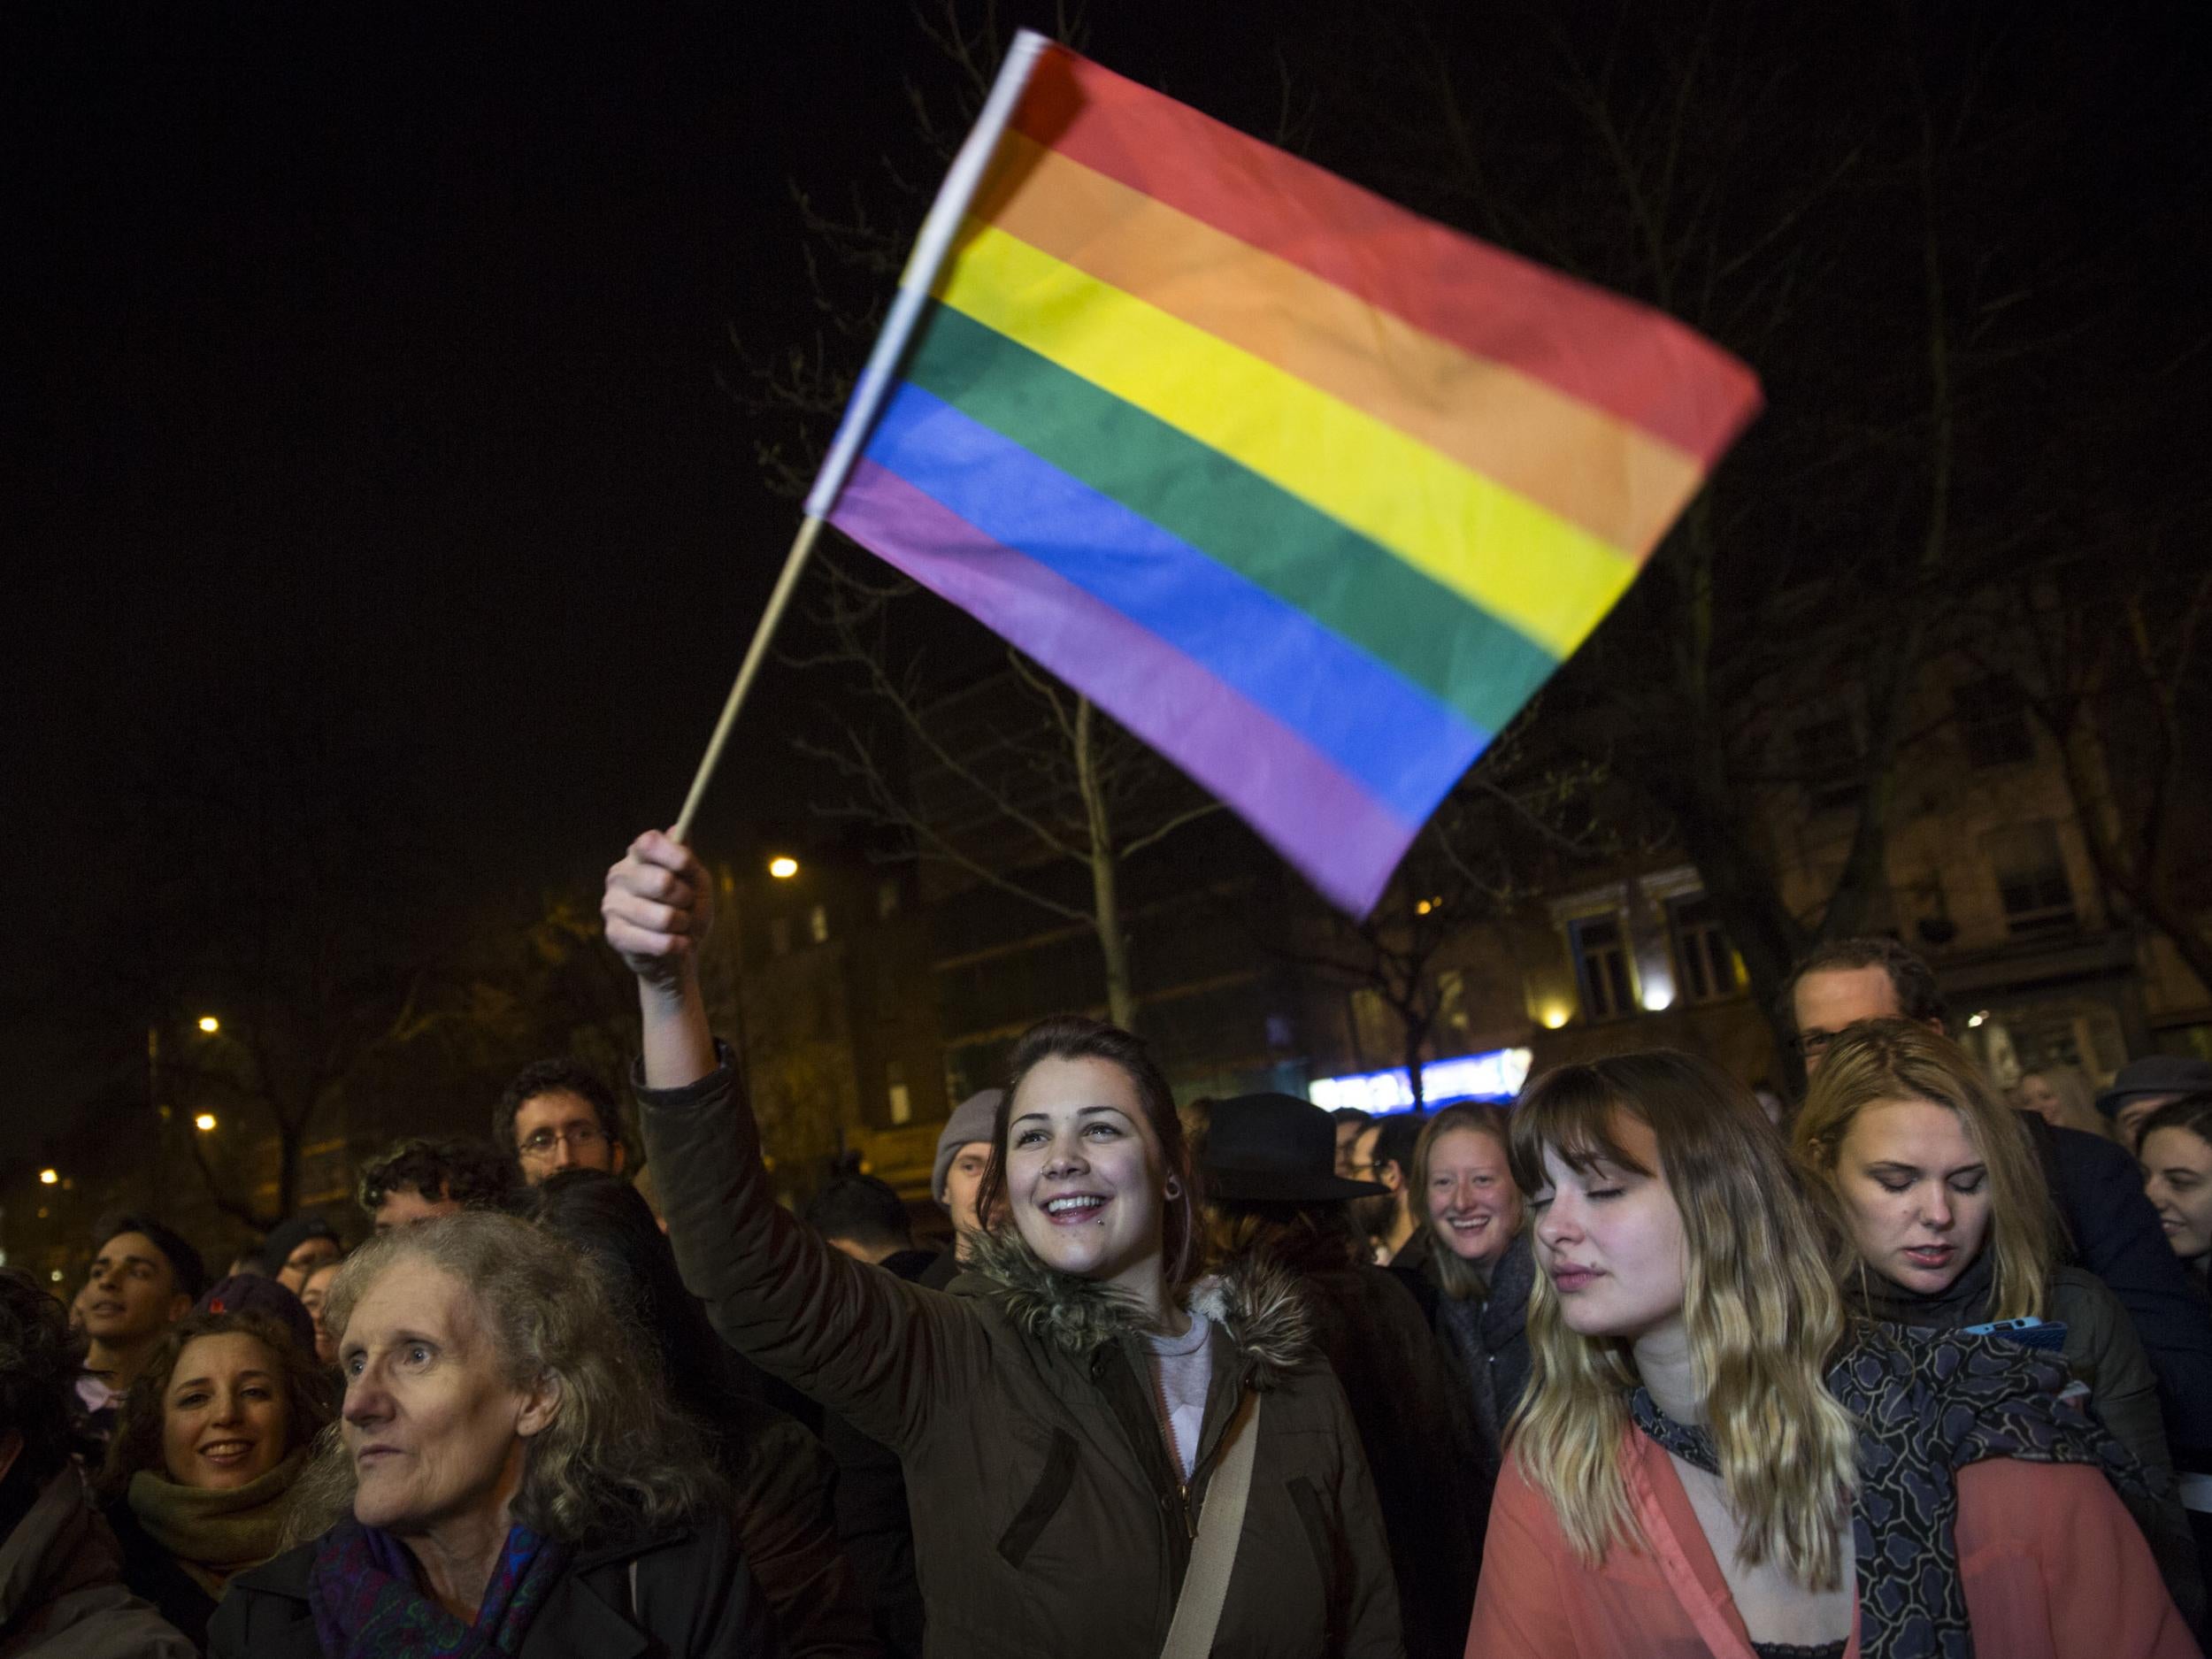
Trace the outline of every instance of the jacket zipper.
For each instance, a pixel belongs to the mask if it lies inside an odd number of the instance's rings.
[[[1181,1477],[1182,1464],[1168,1413],[1162,1379],[1153,1365],[1148,1361],[1146,1365],[1150,1394],[1168,1459],[1168,1465],[1175,1481],[1180,1512],[1186,1529],[1187,1540],[1194,1540],[1196,1529],[1191,1509],[1188,1482]]]

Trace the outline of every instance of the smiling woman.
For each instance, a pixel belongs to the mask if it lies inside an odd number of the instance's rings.
[[[618,1651],[723,1657],[770,1650],[764,1609],[730,1537],[726,1491],[706,1465],[696,1433],[668,1407],[651,1356],[626,1336],[602,1288],[572,1248],[510,1216],[471,1212],[380,1234],[348,1260],[329,1288],[323,1319],[335,1334],[345,1392],[341,1432],[326,1438],[303,1483],[289,1534],[310,1541],[239,1579],[213,1623],[211,1652],[261,1659],[344,1659],[501,1652],[534,1659]]]
[[[930,1656],[1052,1652],[1061,1659],[1118,1659],[1167,1652],[1396,1657],[1402,1654],[1396,1596],[1372,1485],[1340,1386],[1310,1346],[1304,1310],[1282,1274],[1230,1272],[1202,1279],[1197,1184],[1168,1084],[1142,1043],[1121,1029],[1071,1015],[1044,1021],[1017,1041],[979,1210],[1007,1222],[972,1239],[965,1271],[947,1294],[931,1291],[838,1253],[775,1202],[741,1071],[712,1039],[695,972],[695,949],[710,925],[711,885],[688,849],[657,832],[641,837],[606,878],[607,937],[640,978],[643,1029],[641,1121],[680,1267],[726,1340],[901,1455],[917,1526],[914,1540]],[[1212,1540],[1227,1550],[1218,1575],[1202,1571]]]
[[[275,1555],[311,1444],[332,1417],[329,1391],[310,1356],[298,1352],[288,1330],[257,1314],[227,1313],[188,1316],[164,1337],[127,1397],[102,1479],[106,1513],[124,1548],[126,1582],[204,1649],[208,1622],[231,1577]]]

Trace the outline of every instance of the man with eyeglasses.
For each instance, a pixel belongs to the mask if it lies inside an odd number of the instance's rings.
[[[627,1162],[618,1104],[611,1089],[589,1068],[570,1058],[540,1060],[525,1069],[506,1088],[494,1114],[494,1139],[516,1159],[524,1182],[535,1187],[565,1169],[587,1168],[619,1175]]]
[[[2139,1172],[2125,1148],[2100,1137],[2052,1125],[2032,1112],[2020,1114],[2037,1152],[2074,1260],[2103,1280],[2126,1308],[2158,1376],[2169,1439],[2177,1446],[2212,1452],[2212,1329],[2143,1192]],[[1784,996],[1797,1048],[1811,1075],[1837,1038],[1858,1023],[1881,1018],[1907,1018],[1947,1035],[1947,1008],[1929,963],[1892,938],[1845,939],[1822,946],[1798,964]]]

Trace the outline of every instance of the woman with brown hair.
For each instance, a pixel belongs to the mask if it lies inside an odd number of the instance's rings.
[[[1990,1338],[1890,1331],[1846,1319],[1815,1212],[1801,1191],[1778,1135],[1748,1091],[1709,1063],[1676,1053],[1644,1053],[1560,1068],[1536,1080],[1512,1114],[1514,1173],[1529,1202],[1539,1274],[1530,1303],[1531,1375],[1495,1498],[1469,1650],[1486,1658],[1667,1654],[1831,1655],[1834,1658],[2180,1659],[2196,1650],[2110,1480],[2133,1478],[2117,1444],[2059,1396],[2050,1362]]]
[[[124,1551],[124,1581],[204,1652],[208,1624],[234,1576],[275,1555],[313,1440],[332,1418],[330,1391],[325,1376],[288,1329],[259,1313],[229,1312],[189,1315],[162,1338],[126,1400],[108,1454],[101,1486],[106,1515]]]
[[[687,848],[649,832],[609,872],[603,907],[608,939],[639,978],[642,1016],[641,1119],[680,1268],[726,1340],[900,1454],[906,1468],[931,1655],[1053,1653],[1064,1659],[1184,1653],[1395,1655],[1402,1651],[1397,1602],[1372,1486],[1340,1386],[1311,1351],[1297,1298],[1268,1275],[1202,1281],[1199,1186],[1168,1085],[1144,1047],[1125,1031],[1071,1015],[1033,1026],[1015,1045],[977,1212],[1005,1205],[1008,1222],[975,1240],[968,1271],[940,1294],[872,1269],[827,1247],[776,1204],[739,1071],[712,1040],[696,974],[696,948],[710,926],[711,883]]]

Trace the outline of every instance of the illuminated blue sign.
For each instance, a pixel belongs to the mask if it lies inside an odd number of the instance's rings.
[[[1527,1078],[1532,1057],[1530,1048],[1514,1048],[1431,1063],[1423,1068],[1424,1100],[1432,1107],[1463,1100],[1511,1101]],[[1309,1085],[1309,1099],[1324,1109],[1356,1108],[1376,1115],[1410,1110],[1415,1099],[1406,1068],[1387,1071],[1315,1080]]]

